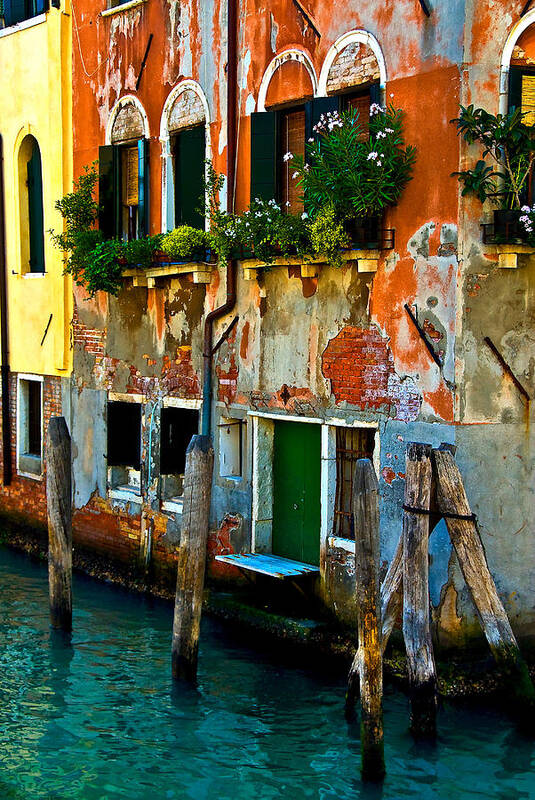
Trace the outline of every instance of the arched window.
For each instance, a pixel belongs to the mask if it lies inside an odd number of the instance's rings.
[[[41,156],[38,143],[33,136],[27,135],[23,140],[20,148],[18,161],[19,173],[20,220],[21,232],[21,262],[22,272],[41,273],[45,272],[44,242],[43,185]]]
[[[136,97],[124,96],[111,113],[106,136],[107,145],[99,148],[99,202],[100,206],[99,227],[106,237],[117,237],[124,240],[131,240],[149,235],[149,135],[146,114]]]
[[[162,221],[164,230],[169,230],[179,225],[189,225],[204,229],[205,221],[202,211],[206,159],[210,159],[210,136],[208,104],[201,88],[194,80],[186,79],[177,85],[171,92],[165,104],[162,115],[160,133],[163,158],[162,186],[163,190]]]

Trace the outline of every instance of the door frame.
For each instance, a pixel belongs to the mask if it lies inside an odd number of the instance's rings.
[[[248,415],[252,422],[252,533],[251,550],[255,553],[272,554],[273,502],[273,467],[275,422],[294,422],[321,425],[320,478],[321,483],[320,510],[320,572],[322,579],[325,575],[327,550],[329,546],[335,546],[354,553],[354,541],[332,536],[336,490],[336,427],[368,428],[375,430],[375,439],[373,461],[377,475],[379,475],[380,457],[380,440],[377,422],[354,421],[350,423],[345,420],[337,418],[327,420],[317,417],[307,417],[250,411]]]

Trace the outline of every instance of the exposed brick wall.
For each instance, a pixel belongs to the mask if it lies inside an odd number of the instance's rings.
[[[0,494],[0,509],[5,513],[13,513],[30,520],[35,520],[42,524],[46,524],[46,487],[45,474],[46,464],[43,465],[43,474],[38,480],[17,475],[17,375],[12,373],[10,381],[11,458],[12,468],[12,481],[10,486],[6,487],[2,486]],[[43,428],[45,435],[51,416],[60,416],[62,412],[61,395],[61,379],[57,377],[45,376],[43,383]],[[0,456],[0,468],[3,468],[3,450]]]
[[[205,112],[201,101],[198,95],[194,92],[190,90],[184,90],[175,101],[169,114],[169,131],[172,132],[187,127],[205,122]]]
[[[97,360],[102,359],[105,353],[105,348],[107,331],[106,328],[100,329],[90,328],[80,321],[77,307],[75,304],[72,323],[73,339],[73,346],[81,347],[87,352],[97,357]]]
[[[134,561],[137,557],[139,549],[141,524],[140,515],[133,515],[120,508],[112,509],[107,500],[95,495],[84,508],[76,511],[73,517],[73,536],[74,544],[104,554],[117,561],[128,563]]]
[[[119,111],[114,121],[111,134],[111,139],[112,143],[117,143],[128,140],[143,138],[144,134],[144,125],[141,113],[137,107],[132,103],[128,103]]]
[[[331,379],[331,387],[337,403],[345,401],[362,409],[378,409],[385,406],[389,407],[396,418],[408,421],[416,419],[420,410],[421,398],[412,380],[408,378],[402,380],[395,371],[393,357],[387,342],[376,328],[362,329],[346,325],[338,335],[330,341],[322,356],[322,370],[325,377]]]
[[[380,76],[378,62],[371,48],[362,43],[352,43],[343,49],[331,66],[327,81],[327,93],[333,93],[351,87],[369,83],[378,80]]]

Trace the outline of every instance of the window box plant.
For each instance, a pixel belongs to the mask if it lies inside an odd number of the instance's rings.
[[[529,214],[533,212],[526,204],[530,177],[535,159],[535,129],[523,122],[525,116],[520,109],[512,109],[506,114],[491,114],[485,110],[470,105],[461,109],[460,116],[451,121],[457,125],[459,133],[468,144],[479,144],[482,149],[482,158],[478,160],[473,168],[454,173],[463,185],[462,196],[474,195],[483,203],[488,200],[498,205],[493,211],[493,232],[488,232],[488,226],[484,226],[485,241],[495,243],[530,243],[533,238]]]

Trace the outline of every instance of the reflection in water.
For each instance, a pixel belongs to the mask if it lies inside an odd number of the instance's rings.
[[[234,640],[225,629],[208,620],[203,620],[198,688],[174,684],[170,677],[171,608],[76,576],[72,639],[49,629],[46,567],[0,549],[0,800],[25,800],[29,797],[93,800],[162,798],[166,800],[269,800],[279,798],[394,800],[405,798],[459,800],[490,797],[511,800],[535,798],[534,745],[518,736],[504,717],[494,712],[471,712],[445,707],[439,717],[439,739],[436,745],[415,744],[408,732],[408,710],[405,696],[390,692],[385,699],[385,735],[388,776],[383,786],[364,786],[359,779],[360,746],[358,722],[346,723],[343,715],[344,683],[282,665]]]

